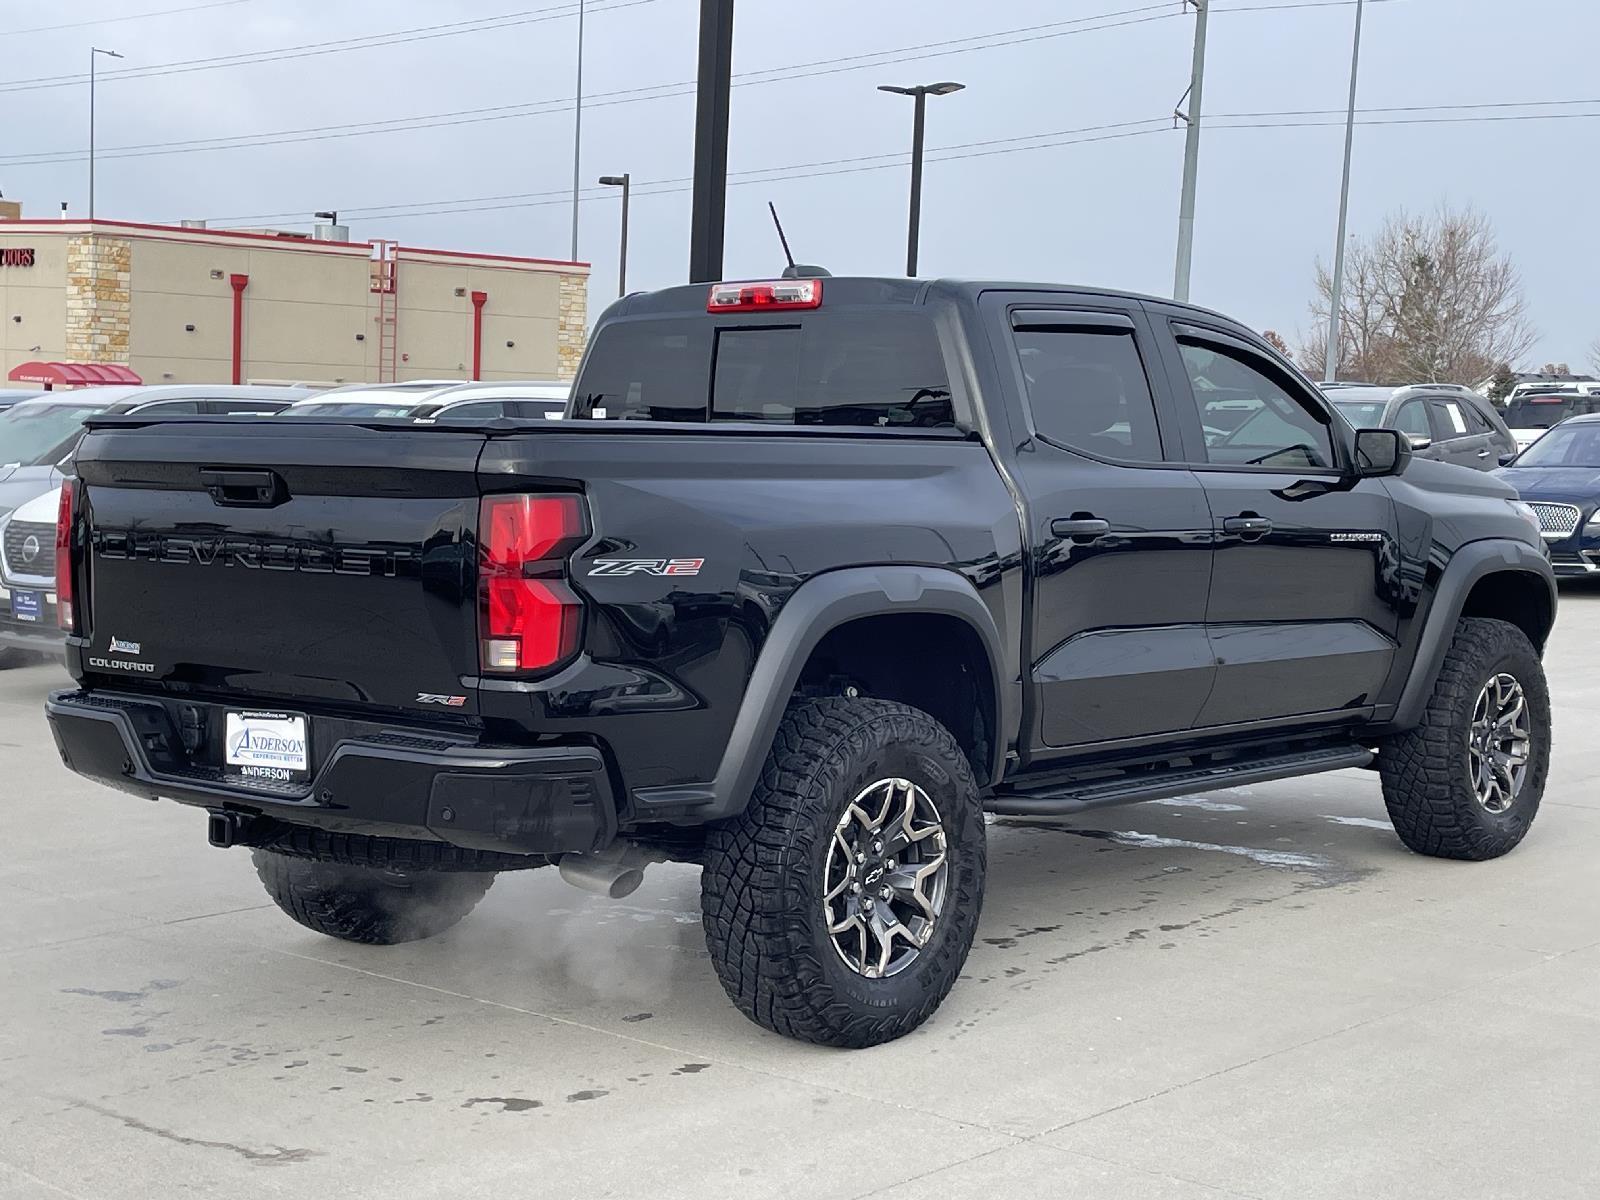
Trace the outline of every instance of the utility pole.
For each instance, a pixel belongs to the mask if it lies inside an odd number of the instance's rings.
[[[1345,262],[1349,195],[1357,93],[1363,10],[1363,0],[1357,0],[1356,7],[1340,201],[1330,303],[1329,324],[1324,376],[1326,382],[1335,382],[1338,366],[1343,282]]]
[[[1191,80],[1187,94],[1188,112],[1180,110],[1175,114],[1186,122],[1185,150],[1173,298],[1184,303],[1189,300],[1193,247],[1193,234],[1201,127],[1206,44],[1210,0],[1184,0],[1195,4],[1196,14]]]
[[[574,120],[574,138],[570,261],[578,261],[580,171],[581,165],[581,120],[583,96],[583,45],[585,0],[578,0],[577,54],[576,75],[576,96]]]
[[[734,0],[700,0],[697,94],[689,276],[691,282],[717,281],[721,276],[723,263]]]
[[[91,68],[89,78],[89,160],[88,188],[88,215],[91,222],[95,216],[95,200],[96,76],[97,56],[103,55],[119,59],[124,56],[116,51],[91,47]]]

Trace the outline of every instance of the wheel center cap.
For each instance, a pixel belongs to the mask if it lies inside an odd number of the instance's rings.
[[[878,883],[884,873],[884,867],[880,864],[872,867],[865,876],[863,882],[864,886],[870,887]]]

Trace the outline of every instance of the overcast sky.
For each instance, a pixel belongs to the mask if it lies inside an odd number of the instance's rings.
[[[203,0],[0,0],[7,35],[0,189],[38,216],[86,209],[85,164],[15,161],[87,146],[87,86],[19,87],[16,82],[84,72],[91,43],[123,52],[103,70],[136,69],[525,13],[519,24],[395,44],[137,79],[101,79],[97,210],[104,219],[252,218],[247,224],[292,225],[318,208],[341,209],[357,238],[394,237],[410,244],[564,258],[568,255],[576,20],[555,0],[450,3],[429,0],[243,0],[194,9]],[[921,272],[1098,284],[1170,294],[1183,136],[1164,121],[1187,86],[1193,24],[1177,0],[738,0],[734,70],[753,77],[733,90],[730,172],[800,167],[729,188],[726,275],[756,277],[782,265],[764,204],[776,201],[798,257],[843,273],[894,273],[903,267],[911,101],[875,92],[875,84],[959,80],[967,91],[930,101]],[[1589,100],[1578,104],[1368,114],[1368,119],[1559,115],[1566,119],[1364,125],[1357,132],[1350,229],[1367,234],[1394,208],[1471,203],[1486,212],[1521,271],[1540,342],[1527,365],[1563,358],[1578,369],[1600,327],[1595,265],[1600,86],[1592,82],[1600,6],[1591,0],[1368,0],[1360,104],[1365,109]],[[1354,6],[1334,0],[1214,0],[1201,160],[1193,299],[1290,337],[1307,328],[1314,259],[1332,253],[1343,129],[1338,115],[1231,118],[1233,122],[1331,121],[1312,128],[1224,128],[1226,115],[1343,109]],[[684,281],[690,202],[681,180],[692,172],[693,95],[680,85],[696,74],[697,0],[587,0],[582,179],[629,171],[636,183],[628,282],[639,289]],[[115,157],[119,147],[432,117],[433,127],[190,153]],[[580,257],[593,262],[592,312],[615,292],[618,201],[612,193],[582,203]],[[17,31],[182,7],[193,11],[38,32]],[[437,115],[522,105],[491,120]]]

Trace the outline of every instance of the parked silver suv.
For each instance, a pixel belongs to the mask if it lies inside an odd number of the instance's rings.
[[[1480,394],[1460,385],[1425,384],[1401,387],[1362,385],[1324,387],[1327,397],[1354,428],[1382,427],[1395,428],[1406,434],[1418,456],[1489,471],[1509,462],[1519,449],[1516,440],[1492,404]]]

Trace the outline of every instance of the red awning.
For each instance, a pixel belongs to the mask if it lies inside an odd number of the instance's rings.
[[[12,369],[7,378],[12,382],[39,383],[53,386],[78,387],[101,385],[142,385],[142,378],[128,367],[120,364],[49,362],[35,361],[22,364]]]

